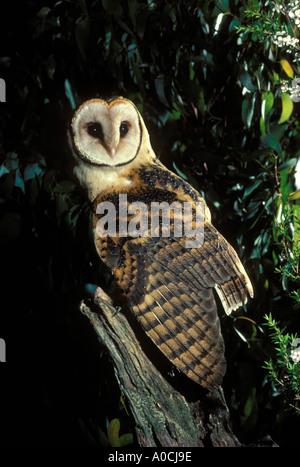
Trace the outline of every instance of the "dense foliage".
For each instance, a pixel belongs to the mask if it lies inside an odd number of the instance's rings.
[[[283,366],[268,328],[276,326],[280,336],[288,335],[285,358],[290,359],[291,339],[299,330],[299,199],[294,172],[300,152],[299,105],[281,86],[300,75],[298,52],[299,27],[271,2],[239,0],[211,1],[113,0],[43,1],[32,0],[1,16],[1,38],[0,77],[6,81],[6,103],[0,103],[0,213],[1,263],[3,272],[0,335],[7,342],[7,361],[1,384],[8,409],[2,420],[2,443],[21,446],[45,446],[106,445],[113,431],[109,421],[120,418],[123,432],[134,431],[106,356],[99,353],[99,345],[89,325],[79,311],[80,300],[98,284],[110,291],[113,286],[111,278],[96,256],[89,230],[89,206],[72,179],[66,133],[72,109],[88,97],[122,95],[134,101],[145,119],[154,149],[164,164],[186,179],[202,193],[211,210],[214,224],[239,252],[254,285],[255,298],[232,318],[222,318],[228,365],[224,388],[232,419],[232,429],[239,439],[248,444],[268,435],[281,445],[294,445],[299,427],[299,365],[296,360],[291,374]],[[285,34],[297,39],[292,44],[277,40]],[[294,382],[292,389],[280,387],[286,377]],[[119,434],[120,425],[113,423]]]

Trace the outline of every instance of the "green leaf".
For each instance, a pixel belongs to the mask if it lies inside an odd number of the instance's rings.
[[[133,444],[133,437],[132,433],[128,433],[124,434],[119,437],[120,426],[120,422],[119,419],[113,419],[109,424],[107,429],[108,437],[109,442],[112,447],[119,447],[124,446],[129,444]]]
[[[173,162],[173,166],[176,171],[180,177],[184,179],[184,180],[188,180],[188,178],[176,165],[174,161]]]
[[[241,339],[242,340],[246,343],[248,344],[248,340],[247,339],[242,332],[239,329],[238,330],[236,326],[233,326],[234,329]]]
[[[272,107],[274,102],[274,97],[271,91],[266,93],[263,94],[265,94],[264,98],[262,102],[262,110],[261,108],[262,117],[265,123],[266,118]]]
[[[280,172],[289,168],[291,168],[295,167],[298,161],[298,159],[296,158],[292,158],[278,166],[278,171],[280,171]]]
[[[25,192],[25,188],[24,181],[22,177],[19,169],[16,170],[15,186],[20,188],[21,189],[24,194]]]
[[[281,115],[279,120],[278,123],[279,125],[287,120],[288,120],[292,113],[293,109],[293,102],[289,94],[285,93],[281,93],[282,109]]]
[[[4,175],[10,172],[9,171],[4,165],[1,165],[0,168],[0,178]]]
[[[34,178],[42,175],[43,173],[43,171],[36,162],[32,164],[27,165],[24,171],[24,180],[25,182]]]
[[[248,187],[245,191],[244,194],[244,198],[248,197],[263,181],[264,180],[259,179],[257,180],[256,180],[251,184]]]
[[[9,153],[4,162],[5,167],[9,170],[13,170],[18,168],[19,167],[19,163],[18,156],[16,153],[12,152],[13,153]]]
[[[239,78],[241,83],[244,87],[250,91],[256,91],[258,90],[257,86],[253,85],[250,74],[248,72],[244,71],[245,72],[242,72]]]
[[[266,134],[265,123],[263,117],[261,117],[260,120],[260,129],[262,137],[263,138],[265,138]]]
[[[244,420],[248,418],[250,415],[253,409],[253,405],[255,404],[256,400],[256,388],[254,387],[250,389],[252,390],[251,391],[244,407]]]
[[[205,100],[203,91],[200,91],[198,95],[198,98],[196,103],[197,107],[198,110],[203,114],[204,114],[205,108]]]
[[[120,436],[120,446],[124,446],[129,444],[133,444],[134,440],[133,438],[133,434],[131,433],[127,433]]]
[[[70,102],[72,109],[75,109],[76,106],[75,101],[72,90],[71,85],[68,79],[65,79],[65,93]]]
[[[270,125],[270,131],[263,140],[263,144],[268,146],[272,148],[278,152],[281,150],[281,146],[280,142],[285,132],[288,127],[288,125],[279,125],[275,123],[274,123]]]
[[[268,114],[272,107],[274,102],[274,97],[271,91],[267,93],[266,102],[265,111],[265,115],[269,115]]]
[[[108,429],[107,427],[108,438],[109,442],[112,447],[120,447],[121,445],[119,435],[120,426],[120,422],[119,419],[113,419],[109,424]]]
[[[280,61],[281,65],[283,69],[287,75],[288,77],[292,78],[294,77],[294,73],[293,69],[290,64],[287,60],[284,59]]]
[[[252,121],[252,120],[254,113],[255,102],[256,98],[255,94],[253,95],[247,95],[244,100],[242,104],[242,120],[244,124],[245,124],[247,128],[250,128]]]
[[[267,117],[273,105],[274,101],[274,97],[272,93],[273,92],[265,92],[267,93],[263,93],[264,98],[263,99],[261,108],[260,129],[263,139],[266,135],[266,132],[269,132],[269,126],[267,122]]]
[[[165,95],[164,86],[164,77],[163,75],[159,75],[155,80],[155,85],[156,91],[160,101],[166,106],[168,107],[169,105]]]

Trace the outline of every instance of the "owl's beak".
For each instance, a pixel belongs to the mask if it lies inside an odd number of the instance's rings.
[[[105,147],[110,158],[113,159],[114,159],[118,146],[119,142],[117,138],[113,135],[112,136],[107,138],[105,142]]]
[[[111,159],[113,159],[115,155],[116,151],[114,147],[108,146],[106,148],[108,154]]]
[[[115,152],[115,148],[111,148],[110,150],[110,154],[111,158],[114,158],[116,150]]]

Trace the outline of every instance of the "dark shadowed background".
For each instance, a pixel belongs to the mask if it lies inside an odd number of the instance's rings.
[[[6,102],[0,102],[0,192],[1,286],[0,337],[5,340],[7,355],[0,372],[1,400],[1,447],[71,447],[108,445],[107,426],[115,417],[120,419],[121,433],[135,431],[114,377],[113,370],[88,321],[79,311],[79,303],[98,284],[108,292],[114,291],[113,280],[96,255],[90,230],[90,212],[88,204],[72,178],[66,134],[73,107],[89,98],[122,95],[136,104],[147,125],[154,150],[166,166],[190,182],[204,197],[212,213],[213,223],[237,250],[253,283],[256,298],[229,319],[220,309],[228,366],[224,384],[225,395],[231,414],[232,430],[241,441],[249,445],[269,435],[281,446],[293,446],[299,435],[299,418],[294,411],[283,410],[283,397],[267,379],[263,364],[275,354],[263,316],[271,312],[291,333],[299,330],[299,312],[289,296],[290,284],[274,271],[282,250],[272,232],[280,200],[293,190],[293,169],[300,152],[299,104],[294,104],[293,117],[279,124],[282,104],[276,76],[286,78],[277,50],[270,41],[260,42],[245,32],[237,33],[236,25],[246,24],[245,11],[252,1],[179,1],[123,0],[31,1],[11,5],[0,18],[0,77],[6,81]],[[262,127],[262,102],[265,90],[274,92],[272,108]]]

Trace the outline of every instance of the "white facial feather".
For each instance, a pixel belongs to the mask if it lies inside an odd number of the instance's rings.
[[[72,140],[75,160],[74,174],[92,202],[100,192],[113,186],[125,186],[131,183],[128,177],[128,169],[142,163],[148,163],[156,157],[151,146],[148,131],[140,114],[132,102],[121,97],[108,101],[93,99],[85,102],[76,111],[72,120],[70,136]],[[100,125],[95,129],[97,137],[90,134],[89,125]],[[128,131],[121,135],[121,124],[125,124]]]
[[[81,157],[85,158],[90,163],[103,166],[117,166],[127,163],[135,157],[139,148],[141,139],[141,130],[139,116],[135,107],[125,100],[117,100],[110,105],[104,101],[95,99],[85,103],[78,110],[73,118],[72,125],[75,146]],[[91,132],[90,128],[94,129],[95,137]],[[122,129],[128,131],[122,134]]]

